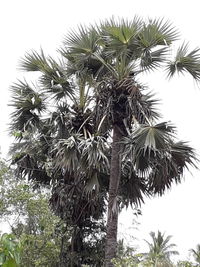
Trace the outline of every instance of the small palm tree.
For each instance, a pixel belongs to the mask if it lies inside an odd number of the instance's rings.
[[[196,247],[196,249],[191,249],[190,251],[192,254],[198,266],[200,266],[200,245],[199,243]]]
[[[173,249],[177,246],[174,244],[169,243],[172,236],[167,236],[165,237],[159,230],[157,234],[156,236],[155,232],[153,232],[150,233],[152,240],[151,242],[145,240],[149,247],[149,252],[145,254],[144,253],[145,260],[150,266],[155,267],[168,266],[172,266],[172,264],[170,258],[171,256],[180,254],[175,250]]]

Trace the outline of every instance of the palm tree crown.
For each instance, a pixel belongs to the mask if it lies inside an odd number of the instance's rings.
[[[169,264],[171,263],[170,258],[170,256],[174,255],[178,255],[179,253],[175,250],[173,249],[177,246],[174,244],[170,243],[170,238],[171,240],[172,236],[166,236],[159,231],[158,232],[156,236],[155,232],[153,232],[150,233],[152,240],[151,242],[145,240],[149,247],[149,252],[145,254],[146,261],[152,263],[154,267],[161,266],[163,265],[161,264]]]

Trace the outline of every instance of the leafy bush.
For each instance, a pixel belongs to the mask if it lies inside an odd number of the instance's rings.
[[[1,235],[0,242],[0,266],[3,267],[16,267],[20,266],[20,260],[21,244],[16,238],[13,234],[9,234],[5,233]]]

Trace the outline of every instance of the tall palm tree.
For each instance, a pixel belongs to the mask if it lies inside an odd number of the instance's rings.
[[[109,197],[107,223],[106,266],[112,266],[111,258],[115,256],[117,240],[117,228],[118,216],[117,205],[119,194],[119,187],[123,170],[122,162],[123,158],[122,154],[124,137],[133,138],[126,147],[132,142],[133,148],[129,156],[129,162],[131,166],[131,174],[137,177],[142,173],[143,178],[148,180],[148,192],[163,194],[165,188],[169,188],[174,180],[178,183],[186,162],[191,164],[192,150],[183,143],[174,143],[172,140],[172,134],[173,129],[165,124],[160,124],[153,127],[153,122],[157,114],[152,112],[150,103],[144,100],[146,95],[143,94],[143,87],[137,83],[136,77],[147,71],[155,70],[159,67],[165,66],[169,77],[172,77],[176,71],[181,72],[188,71],[198,81],[200,77],[200,66],[199,49],[196,49],[189,53],[187,45],[183,44],[179,49],[176,57],[174,61],[167,60],[167,55],[172,44],[178,37],[177,33],[169,23],[162,20],[149,20],[146,22],[136,17],[130,21],[122,19],[116,20],[112,18],[103,22],[98,26],[86,28],[80,27],[79,32],[73,32],[67,36],[65,42],[65,47],[62,51],[63,56],[68,60],[70,66],[77,66],[73,68],[75,74],[77,68],[92,77],[97,94],[97,118],[100,117],[103,128],[112,131],[112,148],[110,166]],[[188,155],[187,159],[183,156],[180,162],[178,159],[183,151]],[[137,127],[137,124],[142,124],[143,126]]]
[[[179,254],[178,251],[177,251],[173,249],[177,246],[175,244],[169,243],[172,236],[166,236],[159,231],[158,232],[156,236],[155,232],[151,232],[150,235],[152,239],[151,242],[145,240],[149,247],[149,252],[145,254],[144,253],[145,258],[145,262],[146,261],[151,264],[151,266],[155,267],[164,266],[171,266],[171,262],[170,257],[173,255],[177,255]]]
[[[33,90],[27,82],[21,82],[13,86],[13,98],[12,103],[15,107],[11,129],[20,142],[18,144],[18,154],[15,158],[21,171],[39,182],[54,182],[55,188],[60,180],[68,181],[82,181],[84,188],[89,188],[94,194],[87,194],[90,198],[108,190],[107,239],[105,253],[105,267],[113,266],[111,260],[116,255],[118,214],[121,205],[140,205],[144,195],[151,196],[155,194],[161,195],[175,182],[180,182],[184,169],[190,165],[194,166],[195,154],[192,148],[185,142],[178,142],[175,138],[175,128],[168,123],[158,123],[159,114],[155,108],[157,102],[154,98],[137,79],[143,72],[154,70],[160,67],[165,67],[170,78],[176,72],[189,72],[195,80],[200,80],[200,58],[198,48],[189,53],[187,45],[181,46],[174,61],[170,61],[167,57],[172,44],[178,37],[177,33],[169,23],[162,20],[152,20],[144,21],[136,17],[132,20],[116,19],[106,20],[98,25],[87,27],[80,26],[77,32],[73,31],[67,35],[64,41],[64,46],[60,51],[62,58],[59,63],[50,57],[45,57],[43,52],[39,53],[35,52],[28,53],[22,61],[22,69],[28,71],[38,71],[41,75],[39,79],[39,87]]]
[[[192,254],[198,266],[200,266],[200,245],[199,243],[196,247],[196,249],[192,249],[189,251],[193,253]]]

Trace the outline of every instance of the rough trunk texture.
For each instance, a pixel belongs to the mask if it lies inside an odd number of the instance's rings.
[[[122,135],[117,125],[114,125],[113,130],[113,141],[112,145],[111,166],[110,172],[109,193],[108,211],[107,220],[107,235],[106,239],[105,256],[105,267],[113,267],[111,260],[116,256],[117,242],[118,217],[118,204],[117,200],[119,183],[121,175],[120,151],[120,146],[119,141],[121,141]]]

